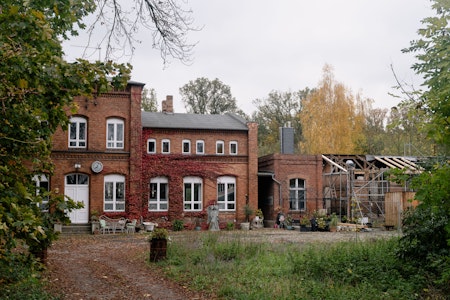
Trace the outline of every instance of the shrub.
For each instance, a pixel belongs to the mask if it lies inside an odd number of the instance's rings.
[[[184,228],[184,224],[183,220],[175,220],[173,223],[173,231],[182,231]]]

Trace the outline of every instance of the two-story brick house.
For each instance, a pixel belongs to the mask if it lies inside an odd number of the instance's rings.
[[[249,204],[253,209],[257,208],[258,197],[257,182],[257,124],[248,122],[235,114],[213,115],[185,114],[173,113],[169,111],[161,113],[142,112],[143,141],[142,146],[142,195],[146,201],[143,207],[143,214],[145,219],[153,219],[164,216],[171,220],[178,219],[192,219],[203,212],[211,202],[215,202],[219,205],[221,222],[244,222],[244,204]]]
[[[54,173],[50,179],[49,185],[52,190],[58,193],[63,193],[73,199],[84,203],[84,208],[75,211],[70,214],[71,222],[75,224],[88,224],[92,212],[130,215],[136,215],[140,213],[129,208],[129,203],[140,202],[140,193],[141,155],[139,147],[141,140],[142,127],[141,122],[141,96],[143,84],[130,81],[125,91],[113,91],[89,98],[85,97],[78,97],[73,100],[78,109],[76,113],[67,112],[70,119],[68,130],[64,131],[60,129],[54,134],[52,152],[51,156],[55,166]]]
[[[170,103],[169,112],[161,113],[141,112],[141,95],[143,84],[130,81],[126,90],[104,93],[92,98],[77,97],[74,101],[78,109],[76,113],[67,112],[70,119],[68,130],[59,129],[53,137],[52,159],[55,165],[54,173],[47,184],[54,192],[63,193],[73,199],[84,203],[84,208],[70,213],[72,224],[87,224],[93,212],[109,215],[150,220],[165,216],[171,221],[201,215],[212,200],[220,206],[220,219],[224,221],[244,221],[243,206],[247,203],[256,209],[257,205],[257,127],[255,123],[249,123],[236,115],[199,115],[170,113],[171,97],[162,104]]]

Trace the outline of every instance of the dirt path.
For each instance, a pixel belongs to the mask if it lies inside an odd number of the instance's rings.
[[[112,300],[119,299],[169,299],[173,300],[184,299],[211,299],[211,296],[195,293],[175,283],[163,278],[156,268],[152,268],[146,261],[149,254],[149,245],[146,234],[127,235],[123,234],[115,235],[99,235],[63,236],[48,250],[48,268],[47,275],[50,291],[56,294],[63,295],[66,300],[108,299]],[[329,242],[374,239],[388,237],[396,234],[396,232],[379,231],[362,233],[342,232],[338,233],[320,232],[301,233],[297,231],[264,229],[244,232],[240,231],[220,232],[223,238],[232,237],[238,235],[246,239],[255,241],[277,243],[300,243],[304,244],[320,242]],[[173,240],[189,239],[200,232],[184,231],[170,234]]]
[[[47,276],[50,285],[50,289],[53,293],[65,295],[63,299],[71,300],[102,299],[181,299],[207,299],[180,286],[162,278],[156,269],[152,269],[146,262],[149,251],[149,245],[145,236],[140,234],[130,235],[121,235],[105,235],[63,236],[48,250],[48,269]]]

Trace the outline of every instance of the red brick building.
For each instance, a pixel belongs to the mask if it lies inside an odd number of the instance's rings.
[[[141,122],[141,96],[143,84],[130,82],[124,91],[115,91],[98,95],[91,98],[79,97],[74,100],[78,112],[71,115],[69,111],[70,122],[67,131],[59,129],[53,137],[52,159],[55,165],[54,173],[50,180],[49,187],[56,192],[65,194],[73,199],[84,203],[84,208],[74,211],[69,215],[73,224],[84,224],[88,223],[93,212],[123,215],[139,215],[132,204],[140,201],[140,192],[141,155],[139,147],[141,140],[142,129]]]
[[[267,220],[275,220],[279,207],[285,214],[289,214],[295,219],[300,219],[300,216],[309,215],[316,210],[323,208],[322,168],[323,164],[321,155],[270,154],[259,158],[259,180],[258,184],[259,188],[259,206],[262,210],[264,215]]]
[[[233,221],[240,222],[244,220],[243,207],[246,203],[257,209],[257,125],[232,114],[218,115],[171,114],[171,98],[163,103],[164,113],[141,112],[141,95],[143,84],[130,82],[126,90],[107,93],[91,98],[80,97],[75,99],[77,113],[69,114],[70,120],[68,131],[58,130],[53,137],[52,159],[55,165],[54,173],[49,183],[51,189],[84,203],[84,208],[69,214],[73,224],[87,224],[94,212],[111,216],[152,220],[164,217],[170,221],[178,219],[193,220],[198,216],[202,215],[211,201],[217,202],[220,209],[220,220],[224,222]]]
[[[194,222],[196,217],[202,215],[210,202],[215,202],[219,205],[221,222],[241,222],[245,220],[244,207],[247,202],[253,209],[257,208],[258,195],[257,184],[257,124],[248,122],[235,114],[215,115],[179,114],[170,112],[171,103],[169,98],[169,104],[163,103],[169,107],[169,111],[164,113],[142,112],[143,139],[142,148],[142,177],[143,215],[146,220],[152,220],[166,216],[169,220],[183,219],[185,223]]]

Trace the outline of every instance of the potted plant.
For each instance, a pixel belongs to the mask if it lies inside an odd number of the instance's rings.
[[[286,220],[286,229],[288,230],[292,230],[293,228],[292,224],[293,222],[292,216],[288,214]]]
[[[247,222],[241,223],[241,229],[245,230],[249,230],[250,228],[250,217],[253,213],[253,211],[249,205],[247,203],[244,207],[244,214]]]
[[[337,230],[338,218],[335,213],[333,213],[330,218],[329,225],[329,230],[332,232],[336,232]]]
[[[310,219],[306,216],[303,216],[300,220],[300,231],[310,231],[311,229],[311,223]]]
[[[169,239],[169,235],[167,229],[163,228],[157,228],[155,229],[154,229],[149,238],[150,244],[150,261],[154,261],[153,262],[161,260],[166,258],[167,248],[167,240]]]
[[[91,230],[92,234],[97,233],[98,233],[100,229],[99,220],[99,212],[96,210],[91,210],[90,214],[91,226]]]
[[[258,220],[263,220],[264,218],[263,213],[261,209],[257,209],[255,212],[255,215]]]

